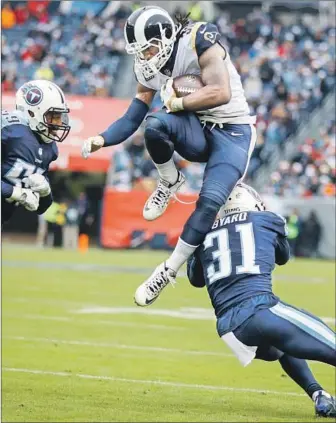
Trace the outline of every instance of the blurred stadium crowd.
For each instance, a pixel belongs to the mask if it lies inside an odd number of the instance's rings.
[[[30,79],[46,79],[54,81],[66,92],[81,95],[112,96],[114,80],[120,63],[120,56],[124,54],[124,45],[123,28],[125,20],[132,11],[127,2],[119,7],[115,12],[106,9],[106,2],[84,1],[75,2],[42,0],[43,1],[13,1],[4,4],[2,8],[2,27],[4,31],[2,38],[2,87],[3,91],[18,89],[21,84]],[[100,13],[104,9],[104,16]]]
[[[317,139],[308,138],[304,144],[300,145],[299,151],[292,157],[291,161],[281,161],[277,170],[271,174],[271,183],[266,192],[280,196],[310,197],[314,195],[327,196],[335,196],[336,166],[335,159],[336,151],[335,147],[336,129],[335,121],[332,121],[324,128],[320,130],[320,135]]]
[[[324,96],[334,89],[335,77],[335,28],[329,24],[305,19],[286,25],[277,20],[271,13],[261,10],[256,11],[238,19],[232,19],[228,13],[219,13],[215,21],[220,31],[240,74],[251,109],[257,116],[258,142],[249,167],[249,178],[253,178],[260,167],[268,163],[274,149],[282,146],[303,121],[307,121],[312,111],[322,103]],[[124,50],[123,27],[127,16],[142,2],[53,1],[44,0],[40,1],[15,1],[4,3],[2,7],[2,64],[1,78],[3,91],[16,90],[26,79],[41,78],[52,80],[61,86],[67,93],[96,96],[111,96],[114,92],[114,87]],[[308,139],[297,154],[289,161],[280,161],[278,170],[271,175],[269,186],[264,189],[269,194],[302,196],[335,194],[335,122],[327,122],[317,139]],[[151,188],[156,178],[156,171],[144,147],[141,129],[128,141],[115,149],[107,183],[121,189],[131,189],[136,183]],[[189,192],[198,192],[202,182],[203,164],[189,164],[176,155],[176,161],[187,177],[188,184],[185,189]],[[190,7],[192,20],[203,20],[202,8],[195,1]],[[153,107],[161,107],[160,100],[156,99]]]

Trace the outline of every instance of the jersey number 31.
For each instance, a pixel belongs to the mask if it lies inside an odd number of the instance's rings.
[[[225,227],[219,230],[208,234],[204,242],[204,249],[210,248],[214,246],[214,240],[217,239],[218,248],[212,252],[212,259],[214,263],[210,264],[207,269],[207,275],[210,285],[218,280],[229,277],[233,272],[236,274],[242,274],[246,273],[251,274],[260,274],[260,266],[255,264],[255,242],[252,222],[249,223],[239,224],[235,225],[235,231],[239,233],[241,246],[242,264],[233,269],[232,266],[231,252],[229,242],[229,231]]]

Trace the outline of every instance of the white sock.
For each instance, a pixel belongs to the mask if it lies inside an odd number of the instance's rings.
[[[312,395],[312,399],[315,403],[316,397],[320,394],[318,393],[322,393],[325,396],[329,398],[331,398],[331,395],[323,390],[317,390],[319,391],[315,391]]]
[[[176,272],[177,272],[193,253],[196,250],[197,246],[193,246],[186,243],[182,240],[181,241],[180,237],[175,248],[171,255],[166,261],[166,266],[172,269]]]
[[[164,180],[169,182],[170,184],[174,184],[177,180],[178,176],[178,172],[175,165],[173,158],[171,158],[168,162],[161,164],[154,163],[158,171],[160,178]]]

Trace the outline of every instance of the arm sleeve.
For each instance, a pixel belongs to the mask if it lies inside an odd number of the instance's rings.
[[[190,282],[194,287],[201,288],[205,286],[205,281],[203,273],[203,270],[201,262],[198,257],[198,251],[196,250],[194,254],[188,259],[187,264],[187,275]]]
[[[196,52],[199,58],[205,51],[216,43],[219,42],[223,48],[224,48],[220,41],[221,35],[218,30],[217,26],[211,23],[207,23],[201,22],[203,23],[196,23],[194,28],[196,32],[194,36],[192,36],[192,40],[194,40],[194,48]]]
[[[277,243],[275,251],[275,258],[276,264],[281,265],[283,265],[287,263],[290,257],[290,247],[288,242],[287,237],[286,237],[279,235],[277,239]]]
[[[13,186],[3,181],[1,181],[1,196],[4,198],[10,198],[12,196],[13,190]]]
[[[116,145],[124,141],[128,138],[138,129],[145,117],[149,109],[148,105],[135,97],[132,102],[125,114],[111,125],[103,132],[100,134],[104,139],[104,146],[109,146]]]

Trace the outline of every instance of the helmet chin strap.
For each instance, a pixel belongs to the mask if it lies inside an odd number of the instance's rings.
[[[44,128],[39,128],[39,125],[37,125],[37,132],[45,143],[50,143],[54,141],[54,140],[49,137],[44,133],[49,130],[47,129],[49,128],[43,127]]]
[[[37,132],[40,137],[42,138],[43,142],[48,144],[49,143],[53,142],[53,140],[52,139],[47,137],[43,132]]]
[[[39,133],[39,134],[44,142],[46,143],[50,143],[54,141],[53,139],[46,137],[43,133]]]

